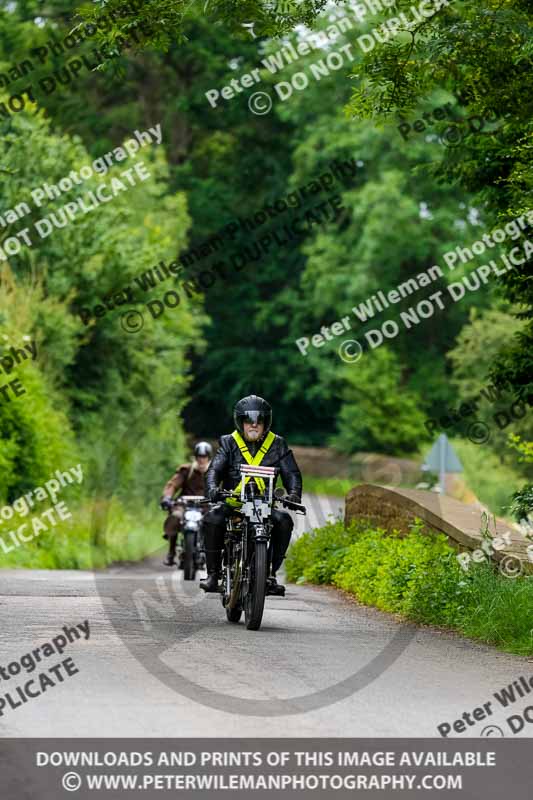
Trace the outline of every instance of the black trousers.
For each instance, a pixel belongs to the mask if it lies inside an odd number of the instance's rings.
[[[219,572],[221,567],[221,556],[224,545],[225,523],[227,516],[231,514],[231,510],[223,506],[217,506],[206,514],[203,521],[203,528],[206,551],[207,572]],[[273,525],[269,550],[271,562],[271,571],[274,575],[281,565],[288,547],[294,525],[293,521],[289,514],[275,509],[272,514]]]
[[[175,556],[176,552],[177,537],[182,525],[183,513],[176,510],[168,515],[164,522],[164,538],[169,541],[169,555]]]

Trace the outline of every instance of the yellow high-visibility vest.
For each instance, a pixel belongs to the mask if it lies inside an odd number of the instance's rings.
[[[248,465],[253,466],[260,466],[264,458],[275,438],[275,434],[270,431],[265,438],[263,443],[253,458],[244,440],[241,436],[239,432],[235,430],[232,435],[238,446],[240,451]],[[260,491],[265,494],[266,488],[265,483],[263,479],[259,477],[254,478]],[[242,479],[234,490],[235,493],[240,493],[242,484]],[[245,485],[251,480],[251,476],[245,476]]]

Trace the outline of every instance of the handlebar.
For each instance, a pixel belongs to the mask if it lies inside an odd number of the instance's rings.
[[[201,505],[207,505],[211,503],[211,501],[203,496],[181,496],[177,498],[170,501],[173,508],[179,505],[186,505],[190,504]]]
[[[182,504],[193,503],[199,505],[208,505],[213,504],[230,499],[239,499],[232,490],[218,490],[214,499],[209,499],[203,496],[185,495],[171,501],[173,507]],[[306,506],[288,499],[288,496],[284,496],[274,496],[274,503],[279,503],[284,507],[297,513],[306,515]]]
[[[281,502],[285,507],[289,509],[305,515],[306,513],[306,507],[303,505],[290,500],[286,497],[281,497],[283,498],[279,498],[279,502]]]
[[[233,491],[225,490],[218,490],[215,499],[211,502],[215,502],[230,498],[234,498],[237,499],[237,497],[234,493]]]
[[[306,514],[306,507],[299,503],[289,500],[287,496],[282,496],[280,497],[274,497],[274,501],[283,505],[284,507],[304,515]],[[210,502],[219,502],[231,498],[238,499],[234,493],[234,492],[226,490],[218,490],[215,500]]]

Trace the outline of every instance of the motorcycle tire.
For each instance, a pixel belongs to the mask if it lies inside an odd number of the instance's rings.
[[[195,557],[195,537],[194,533],[184,533],[184,540],[183,565],[184,576],[184,580],[194,580],[196,572]]]
[[[237,623],[240,621],[243,611],[242,607],[238,606],[232,608],[226,608],[226,615],[229,622],[233,623]]]
[[[261,624],[264,608],[266,589],[266,583],[268,562],[267,557],[267,542],[255,542],[255,546],[250,563],[250,571],[251,579],[248,592],[244,600],[244,605],[246,628],[249,630],[258,630]]]

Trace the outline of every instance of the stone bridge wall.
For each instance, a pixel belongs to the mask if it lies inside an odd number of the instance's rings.
[[[421,519],[429,530],[444,533],[448,538],[449,543],[460,551],[478,549],[483,541],[481,532],[483,525],[482,515],[483,509],[476,505],[468,505],[434,492],[421,490],[393,489],[371,484],[363,484],[352,489],[346,497],[345,520],[348,524],[353,518],[365,518],[377,526],[390,531],[394,529],[406,534],[416,518]],[[500,551],[494,551],[494,557],[498,560],[509,555],[519,557],[533,572],[533,566],[528,558],[527,549],[529,543],[521,533],[509,526],[504,520],[491,518],[489,528],[492,536],[498,536],[504,533],[510,534],[511,544]]]

